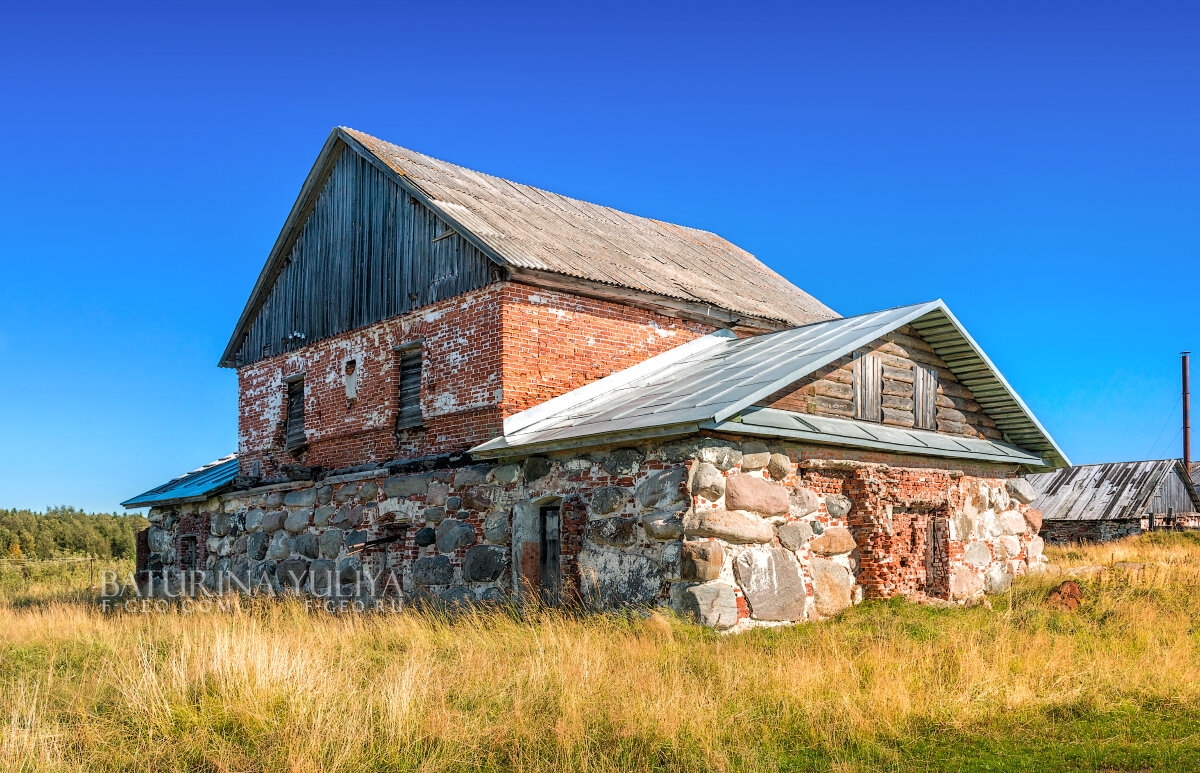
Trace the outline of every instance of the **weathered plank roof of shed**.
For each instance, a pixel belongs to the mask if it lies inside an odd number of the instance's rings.
[[[232,454],[207,464],[121,503],[125,508],[133,508],[202,500],[229,488],[238,472],[237,454]]]
[[[1188,485],[1184,487],[1193,507],[1200,509],[1195,490],[1190,485],[1180,459],[1157,460],[1080,465],[1027,476],[1037,495],[1032,505],[1042,511],[1044,520],[1121,520],[1138,518],[1152,511],[1151,501],[1169,475],[1179,475]]]
[[[906,453],[1013,461],[1035,468],[1068,465],[1062,451],[940,300],[833,320],[747,338],[721,330],[505,419],[503,436],[471,449],[481,457],[570,447],[635,438],[685,434],[705,428],[803,438],[817,442],[871,447]],[[965,443],[937,433],[897,429],[864,422],[812,420],[802,415],[800,424],[781,424],[777,414],[801,416],[783,411],[764,412],[753,407],[758,400],[906,323],[938,332],[928,341],[961,380],[977,395],[976,399],[1008,439],[1008,443]]]
[[[838,317],[836,313],[737,246],[713,233],[634,215],[479,172],[418,153],[350,128],[340,130],[425,194],[431,204],[446,220],[474,233],[498,262],[513,268],[549,272],[684,300],[704,303],[747,315],[799,325]]]

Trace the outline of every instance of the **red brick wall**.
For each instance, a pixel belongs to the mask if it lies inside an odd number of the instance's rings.
[[[503,292],[503,407],[506,417],[690,341],[715,330],[710,326],[670,317],[630,306],[507,282]]]
[[[242,474],[278,478],[282,465],[301,464],[336,469],[367,463],[464,450],[502,433],[502,418],[711,332],[710,327],[619,304],[502,281],[395,318],[239,368],[239,449]],[[424,427],[395,433],[397,374],[394,347],[423,339],[422,407]],[[307,450],[295,455],[284,450],[285,377],[304,373]],[[352,358],[356,362],[357,397],[346,398],[345,363]]]

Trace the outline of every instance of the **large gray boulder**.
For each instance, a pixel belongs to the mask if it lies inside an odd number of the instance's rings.
[[[172,541],[171,534],[165,529],[157,527],[151,527],[148,532],[147,539],[149,550],[153,553],[162,554],[168,552],[172,545]]]
[[[227,536],[230,532],[232,527],[232,521],[230,513],[216,513],[211,516],[210,523],[210,529],[212,534],[219,537]]]
[[[778,527],[776,531],[781,545],[789,550],[797,550],[813,537],[813,532],[811,526],[804,522],[788,522]]]
[[[336,562],[325,559],[319,559],[311,562],[309,569],[310,581],[310,586],[313,593],[324,596],[329,594],[336,585],[334,581],[336,574]]]
[[[257,531],[248,535],[246,550],[248,558],[257,561],[265,558],[271,537],[265,532]]]
[[[319,541],[317,535],[313,534],[301,534],[294,539],[293,544],[293,550],[302,556],[309,558],[317,558],[319,554]]]
[[[1029,504],[1033,502],[1036,497],[1036,493],[1030,483],[1024,478],[1008,478],[1005,483],[1005,487],[1009,495],[1014,499],[1023,504]]]
[[[475,530],[470,524],[454,519],[448,519],[441,522],[436,529],[436,540],[437,548],[440,553],[451,553],[460,548],[475,543]]]
[[[432,474],[424,474],[387,478],[383,483],[383,489],[385,497],[406,499],[414,495],[423,495],[427,493],[432,479]]]
[[[851,605],[853,596],[854,578],[847,567],[825,558],[814,557],[809,566],[809,571],[813,581],[814,597],[814,606],[818,614],[824,618],[835,615]]]
[[[253,508],[246,513],[245,526],[247,532],[255,532],[260,530],[262,526],[264,511],[258,508]]]
[[[614,476],[628,476],[636,472],[644,457],[641,451],[633,448],[621,448],[608,453],[601,459],[600,464],[605,471]]]
[[[682,467],[675,467],[670,469],[657,471],[649,475],[635,490],[635,501],[639,509],[643,511],[662,509],[682,500],[686,499],[681,489],[688,471]]]
[[[338,508],[330,504],[319,507],[315,511],[313,517],[313,524],[316,526],[327,526],[338,511]]]
[[[616,516],[588,522],[584,528],[584,536],[585,544],[592,543],[617,547],[626,547],[634,544],[637,539],[636,527],[638,522],[633,518]]]
[[[341,529],[331,528],[321,533],[318,540],[320,554],[328,558],[336,558],[339,554],[341,550],[343,542],[343,533]]]
[[[777,515],[787,513],[789,508],[788,490],[781,484],[752,474],[738,474],[726,480],[725,499],[725,507],[730,510],[741,510],[754,512],[764,515]]]
[[[277,561],[287,558],[291,553],[292,547],[291,542],[291,538],[286,532],[278,531],[272,537],[267,550],[267,557]]]
[[[754,514],[735,510],[716,509],[687,514],[684,519],[684,535],[691,537],[713,537],[736,543],[767,543],[774,539],[774,530],[770,522]]]
[[[1008,535],[1019,535],[1024,533],[1027,528],[1025,518],[1018,510],[1009,510],[1001,513],[998,517],[998,521],[1003,534]]]
[[[713,464],[706,462],[699,462],[693,473],[690,488],[692,495],[702,497],[707,500],[714,502],[718,500],[724,495],[726,487],[726,477]]]
[[[355,528],[359,526],[363,523],[363,507],[360,505],[343,504],[330,520],[330,524],[343,529]]]
[[[264,513],[261,527],[264,532],[271,533],[279,531],[282,527],[287,513],[281,510],[271,510]]]
[[[448,557],[443,555],[418,558],[413,564],[413,579],[416,584],[421,586],[438,585],[446,585],[451,583],[453,579],[453,567]]]
[[[483,523],[483,536],[486,541],[500,545],[509,545],[511,538],[511,529],[508,513],[503,511],[495,511],[487,515]]]
[[[581,590],[584,598],[592,605],[599,608],[608,609],[630,606],[646,606],[652,604],[658,596],[662,583],[660,564],[656,559],[636,553],[626,553],[586,544],[579,555]]]
[[[983,579],[978,572],[966,567],[959,566],[954,568],[951,574],[950,585],[950,594],[952,599],[972,599],[982,594],[984,586]]]
[[[657,541],[670,541],[679,539],[683,533],[683,523],[679,513],[673,510],[667,510],[650,513],[642,517],[641,522],[647,536]]]
[[[842,517],[849,513],[852,508],[852,503],[850,499],[840,494],[830,494],[825,497],[826,510],[831,517],[838,518]]]
[[[526,459],[523,465],[523,470],[524,476],[527,482],[535,482],[549,473],[552,468],[552,464],[550,460],[541,456],[533,456]]]
[[[772,453],[767,466],[768,472],[771,478],[778,481],[783,481],[792,471],[792,464],[790,459],[787,455],[780,453]]]
[[[467,582],[492,582],[501,577],[508,568],[508,551],[504,546],[490,545],[477,545],[468,549],[465,555],[463,565],[463,579]]]
[[[718,629],[728,629],[737,624],[738,615],[735,591],[728,585],[716,582],[685,587],[674,599],[673,608],[683,616],[687,617],[700,624]]]
[[[750,608],[751,616],[759,620],[790,621],[803,620],[807,611],[806,588],[799,563],[791,551],[781,548],[754,548],[743,551],[734,562],[734,573]]]
[[[820,495],[810,488],[796,486],[789,495],[789,514],[796,518],[804,517],[818,510],[821,500]]]
[[[626,498],[625,490],[619,487],[601,487],[594,491],[590,500],[589,509],[592,514],[598,516],[608,515],[620,509]]]
[[[311,486],[303,489],[290,491],[285,494],[283,504],[290,507],[313,507],[316,497],[316,489]]]
[[[723,471],[728,470],[740,464],[743,456],[741,451],[725,446],[714,446],[700,449],[696,457],[701,461],[711,463],[718,469]]]
[[[309,561],[302,558],[283,560],[278,565],[276,576],[280,583],[287,587],[298,589],[302,588],[309,571]]]
[[[299,509],[289,513],[284,523],[284,529],[291,533],[296,534],[304,531],[308,528],[313,510],[307,509]]]
[[[465,467],[459,469],[454,472],[453,485],[456,490],[462,490],[482,483],[486,480],[491,467],[483,465],[476,465],[478,466]]]

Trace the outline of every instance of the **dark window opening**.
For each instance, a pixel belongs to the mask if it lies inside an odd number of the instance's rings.
[[[544,603],[553,606],[559,603],[561,594],[561,508],[558,504],[542,506],[539,510],[540,547],[539,586]]]
[[[304,396],[304,381],[301,376],[287,381],[287,405],[285,439],[285,446],[290,451],[296,451],[304,447],[306,442],[305,429]]]
[[[925,429],[936,429],[936,402],[938,383],[937,372],[931,367],[918,364],[914,366],[914,423],[916,428]]]
[[[398,350],[398,411],[396,421],[396,430],[422,426],[422,417],[420,401],[421,393],[422,348],[418,345]]]
[[[180,541],[179,556],[178,560],[179,564],[179,568],[183,571],[194,571],[197,567],[197,560],[198,538],[193,535],[181,537]]]
[[[879,355],[855,353],[853,360],[853,398],[855,418],[875,422],[882,422],[882,363]]]

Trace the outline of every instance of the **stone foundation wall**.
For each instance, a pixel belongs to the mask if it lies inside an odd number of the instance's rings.
[[[560,507],[562,597],[602,609],[629,605],[666,606],[720,630],[828,618],[865,597],[884,598],[899,594],[965,600],[1000,589],[1041,559],[1040,515],[1026,504],[1033,494],[1011,468],[990,465],[951,470],[944,461],[873,455],[869,461],[821,448],[777,445],[729,437],[695,437],[688,440],[397,473],[397,466],[228,494],[208,501],[150,511],[150,569],[177,572],[182,538],[203,528],[203,552],[197,557],[211,587],[222,587],[230,576],[253,587],[275,591],[467,604],[527,595],[539,585],[540,509],[549,503]]]
[[[1200,514],[1190,513],[1184,513],[1172,516],[1155,516],[1153,528],[1147,515],[1140,518],[1113,520],[1046,520],[1039,535],[1047,542],[1054,544],[1062,544],[1072,542],[1099,542],[1119,539],[1152,530],[1188,530],[1200,528]]]

